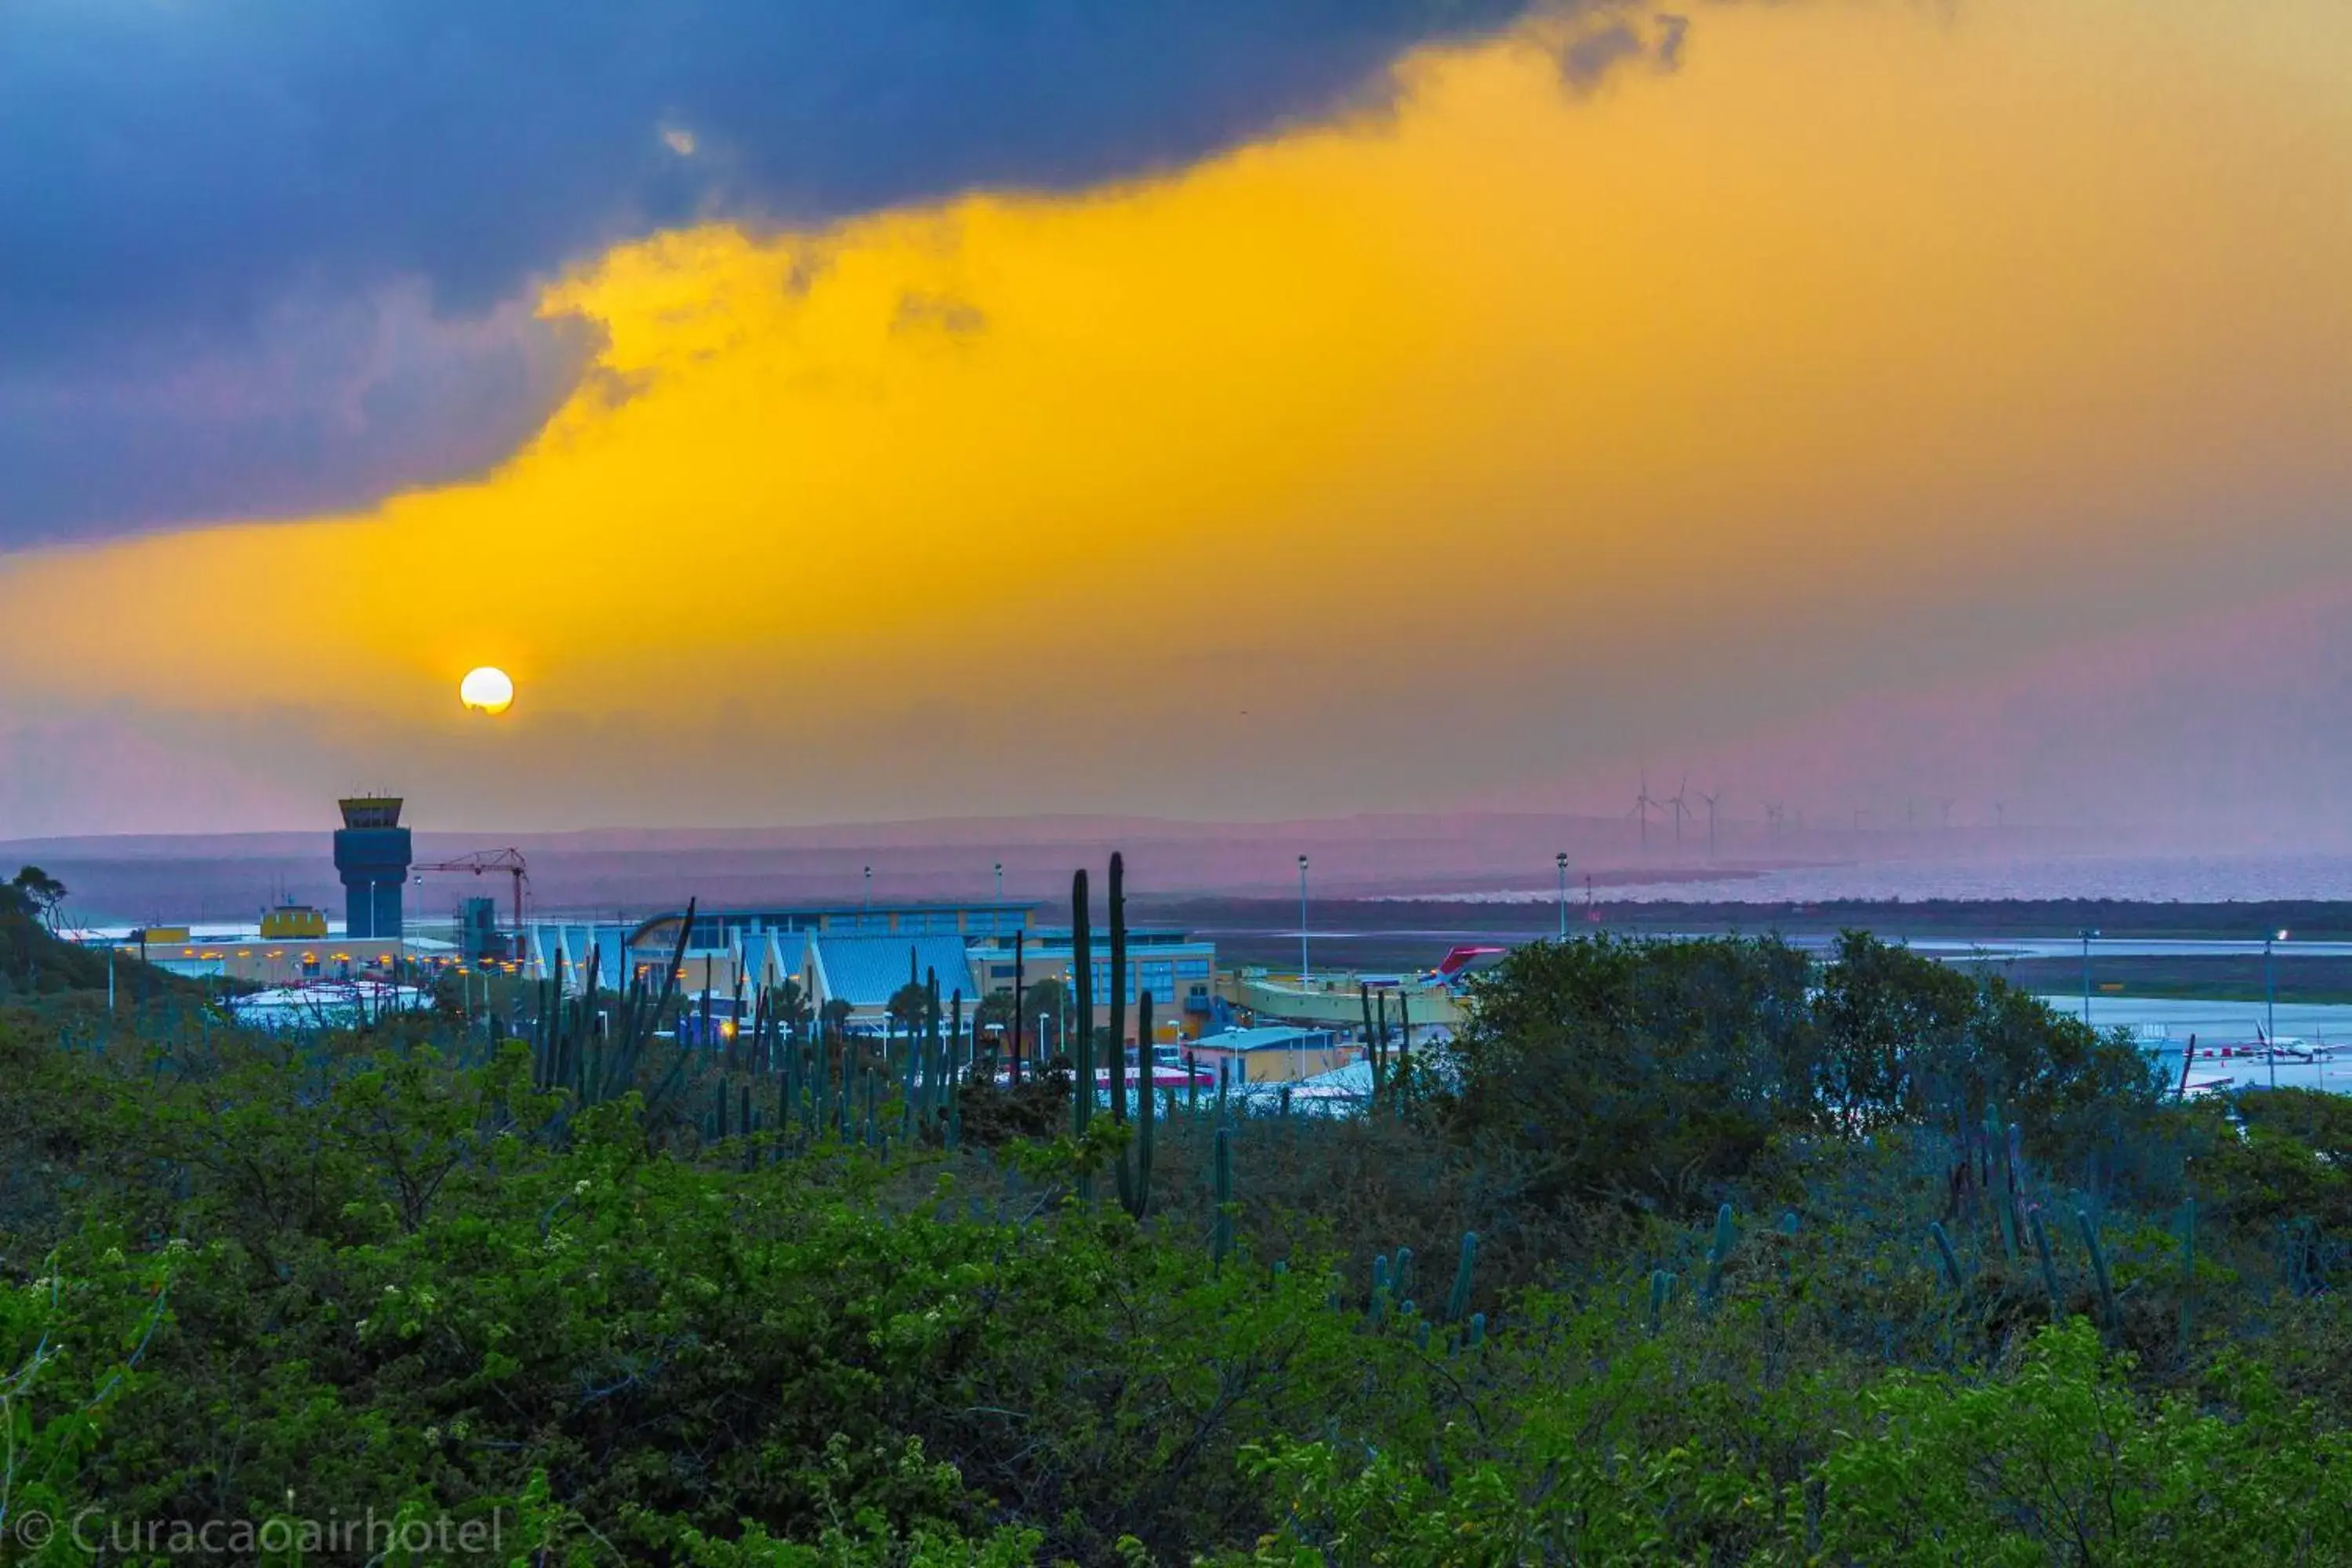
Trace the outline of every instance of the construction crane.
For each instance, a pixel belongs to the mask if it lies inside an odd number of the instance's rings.
[[[509,847],[496,850],[478,851],[455,859],[415,865],[411,868],[421,884],[424,872],[469,872],[478,877],[488,872],[503,871],[511,877],[515,955],[520,958],[524,943],[524,900],[529,882],[527,861],[520,849]]]

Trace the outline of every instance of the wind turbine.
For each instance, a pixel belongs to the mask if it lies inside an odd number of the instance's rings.
[[[1683,828],[1685,818],[1688,815],[1685,801],[1687,790],[1687,776],[1686,773],[1678,787],[1676,795],[1664,800],[1660,804],[1672,806],[1675,829],[1675,842],[1678,851],[1683,840]]]
[[[1709,833],[1708,843],[1708,858],[1711,862],[1717,858],[1717,805],[1723,793],[1719,789],[1713,793],[1702,793],[1698,797],[1706,806],[1707,811]]]
[[[1646,831],[1650,812],[1662,804],[1648,795],[1645,771],[1642,775],[1636,800],[1633,810],[1628,814],[1636,817],[1640,826],[1640,845],[1646,851]]]
[[[1780,802],[1767,802],[1764,807],[1769,837],[1776,843],[1780,838],[1785,823],[1786,808]]]

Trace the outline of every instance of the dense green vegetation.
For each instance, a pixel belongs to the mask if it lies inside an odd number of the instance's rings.
[[[1158,1103],[1149,1163],[1136,1113],[1074,1115],[1066,1066],[998,1089],[941,1051],[930,1001],[893,1058],[865,1058],[805,1017],[681,1058],[655,1028],[676,1005],[658,994],[541,1007],[522,1040],[470,1033],[454,1010],[324,1037],[262,1038],[225,1026],[117,1028],[88,994],[47,992],[0,1011],[0,1556],[41,1563],[163,1561],[153,1521],[247,1521],[255,1537],[187,1559],[714,1564],[1793,1563],[2200,1563],[2352,1561],[2352,1324],[2336,1292],[2352,1232],[2352,1104],[2291,1091],[2179,1106],[2132,1051],[2009,992],[1856,936],[1824,964],[1769,941],[1533,945],[1483,980],[1475,1024],[1449,1049],[1392,1040],[1376,1107],[1351,1119],[1249,1114],[1211,1094]],[[370,1510],[415,1532],[347,1551],[300,1531]]]

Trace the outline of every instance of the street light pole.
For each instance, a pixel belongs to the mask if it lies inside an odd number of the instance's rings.
[[[994,895],[997,901],[1003,901],[1003,868],[1002,861],[994,862]]]
[[[1301,965],[1300,975],[1302,994],[1307,990],[1308,980],[1307,890],[1308,856],[1303,853],[1297,856],[1299,880]]]
[[[1556,855],[1556,868],[1558,879],[1558,889],[1557,895],[1559,941],[1565,942],[1568,926],[1566,908],[1566,874],[1568,857],[1564,851]]]
[[[2100,934],[2096,929],[2084,928],[2080,932],[2083,948],[2083,1018],[2087,1027],[2091,1021],[2091,942]]]
[[[872,867],[868,864],[863,868],[863,889],[861,912],[870,911]]]
[[[2284,941],[2288,933],[2283,930],[2264,937],[2266,1001],[2265,1017],[2266,1054],[2269,1064],[2269,1087],[2274,1089],[2276,1086],[2276,1063],[2277,1037],[2274,1011],[2275,999],[2273,941]]]

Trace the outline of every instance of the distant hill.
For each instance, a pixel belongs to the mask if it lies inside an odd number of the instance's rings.
[[[1683,852],[1654,821],[1646,850],[1627,818],[1539,813],[1388,814],[1246,824],[1101,816],[970,818],[748,829],[608,829],[558,833],[445,831],[414,801],[409,813],[420,863],[512,846],[529,857],[534,904],[542,911],[642,913],[698,898],[708,904],[858,901],[870,893],[878,901],[989,898],[1000,861],[1005,897],[1044,902],[1066,898],[1070,870],[1123,849],[1137,895],[1296,896],[1298,854],[1309,855],[1312,890],[1318,898],[1551,889],[1557,853],[1569,853],[1578,887],[1740,877],[1775,865],[1888,854],[1890,844],[1849,844],[1829,832],[1768,845],[1727,842],[1721,862],[1706,866],[1698,828]],[[281,895],[338,910],[342,897],[330,861],[330,822],[312,833],[98,837],[0,843],[0,865],[36,859],[72,884],[78,918],[96,923],[249,920]],[[435,874],[409,890],[410,910],[424,919],[446,918],[469,893],[508,898],[505,879]],[[1949,854],[1997,851],[1958,832],[1937,842]],[[2011,830],[1997,849],[2012,855],[2036,847],[2026,830]]]

